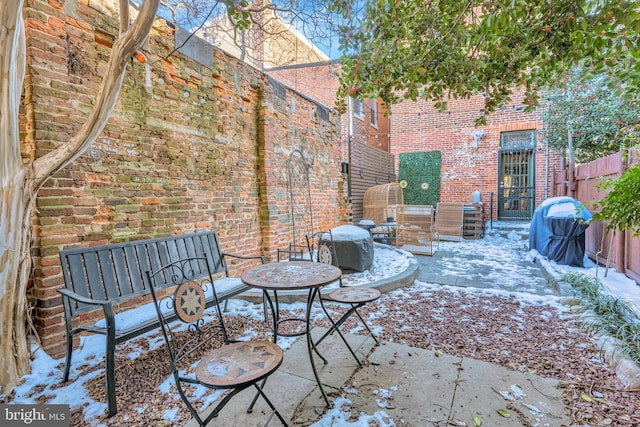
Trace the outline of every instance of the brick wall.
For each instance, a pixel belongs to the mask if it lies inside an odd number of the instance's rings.
[[[266,73],[294,89],[322,103],[330,108],[334,108],[336,101],[336,93],[339,87],[339,81],[340,65],[332,62],[328,61],[319,63],[275,68],[267,70]],[[351,131],[353,135],[353,140],[389,152],[389,118],[385,114],[385,109],[379,100],[366,99],[364,103],[364,119],[354,118],[352,124],[353,129],[350,130],[348,113],[341,116],[341,131],[343,140],[345,144],[343,151],[343,157],[345,161],[349,158],[348,146],[346,145]],[[378,103],[377,111],[378,123],[377,127],[372,126],[370,114],[373,101]]]
[[[174,27],[159,18],[155,24],[145,49],[150,69],[132,60],[118,103],[106,127],[90,150],[49,180],[38,195],[33,244],[34,265],[32,285],[35,323],[46,351],[55,356],[64,352],[64,327],[61,301],[56,291],[61,285],[58,251],[68,245],[94,245],[208,229],[217,229],[225,251],[244,254],[263,254],[274,260],[277,248],[285,245],[290,239],[289,199],[285,162],[292,150],[301,149],[312,163],[312,194],[317,225],[325,228],[344,222],[348,209],[342,197],[343,177],[340,172],[340,142],[335,118],[320,105],[290,90],[283,91],[265,75],[214,49],[212,69],[177,52],[166,58],[174,48]],[[91,108],[118,27],[115,14],[105,14],[109,1],[99,4],[99,11],[81,0],[54,1],[34,0],[25,9],[28,67],[25,83],[22,125],[25,157],[39,156],[70,139],[81,127]],[[231,267],[241,271],[243,263]]]
[[[523,93],[515,93],[511,102],[503,108],[488,116],[487,125],[476,127],[474,121],[483,106],[483,98],[479,95],[467,100],[451,100],[446,111],[442,112],[437,111],[428,103],[423,101],[413,102],[408,100],[393,106],[391,118],[391,151],[396,157],[396,162],[400,153],[441,150],[442,154],[441,185],[441,201],[471,203],[473,190],[480,190],[488,216],[490,192],[494,192],[494,220],[496,213],[495,203],[498,189],[498,152],[500,148],[500,133],[521,130],[542,130],[541,107],[530,113],[524,113]],[[550,182],[550,176],[545,171],[545,147],[539,132],[535,155],[536,171],[536,206],[544,199],[546,183]],[[486,131],[486,136],[474,147],[473,131],[480,129]],[[559,168],[559,157],[554,153],[549,154],[549,169]]]

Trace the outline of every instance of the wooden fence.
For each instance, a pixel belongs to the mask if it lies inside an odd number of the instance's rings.
[[[584,203],[591,212],[597,212],[594,203],[605,197],[606,191],[599,188],[599,184],[609,178],[616,178],[627,168],[639,163],[640,159],[635,151],[626,161],[621,152],[572,168],[565,168],[552,176],[552,196],[569,196]],[[600,221],[593,221],[585,231],[586,253],[592,259],[603,264],[607,264],[626,275],[640,284],[640,237],[632,237],[631,232],[613,231],[606,231],[606,225]]]
[[[385,184],[397,181],[395,170],[394,156],[389,153],[356,141],[351,142],[349,176],[350,181],[349,185],[352,204],[353,220],[356,225],[359,220],[363,219],[363,202],[364,194],[368,188],[381,184]]]

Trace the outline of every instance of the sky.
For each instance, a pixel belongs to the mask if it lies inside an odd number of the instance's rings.
[[[95,402],[84,389],[85,383],[104,371],[99,369],[85,375],[77,367],[102,363],[104,356],[104,336],[95,335],[84,338],[82,345],[74,351],[70,377],[77,379],[61,387],[63,358],[53,359],[34,345],[34,355],[31,374],[24,377],[24,382],[15,389],[15,397],[11,404],[35,404],[37,399],[43,399],[50,404],[68,404],[73,408],[87,404],[85,411],[87,425],[100,425],[96,420],[106,411],[106,402]],[[529,224],[522,224],[522,232],[515,230],[506,238],[493,234],[487,234],[481,241],[441,242],[442,247],[454,247],[457,254],[476,251],[478,242],[490,253],[499,253],[503,269],[498,280],[506,281],[515,280],[522,272],[509,267],[510,262],[514,263],[523,256],[522,252],[527,251],[526,256],[540,264],[558,278],[571,271],[598,277],[607,292],[626,300],[637,309],[640,305],[640,287],[621,273],[611,269],[605,275],[605,268],[596,266],[591,260],[585,260],[585,268],[563,266],[541,258],[537,252],[524,250],[521,235]],[[409,253],[382,246],[376,247],[373,267],[368,271],[346,275],[343,280],[346,285],[357,285],[394,276],[416,262]],[[345,396],[337,398],[334,407],[315,423],[312,427],[346,426],[368,426],[375,421],[381,426],[393,426],[391,419],[384,411],[385,403],[393,394],[394,390],[377,390],[379,411],[373,414],[361,414],[359,420],[352,422],[347,421],[351,415],[342,408],[348,408],[349,399]],[[496,289],[481,291],[523,299],[529,304],[556,304],[560,297],[555,295],[539,295]],[[237,299],[229,301],[229,310],[234,313],[248,315],[260,320],[262,306]],[[278,338],[278,344],[286,351],[296,338]],[[460,288],[417,282],[421,284],[457,293]],[[304,308],[302,302],[281,305],[286,309]],[[150,342],[152,349],[164,344],[158,336]],[[172,379],[168,378],[159,388],[168,390]],[[170,423],[172,411],[167,411],[166,418]],[[134,358],[139,354],[131,353],[130,357]],[[322,315],[319,309],[316,315]]]
[[[339,59],[341,55],[339,37],[335,30],[330,30],[331,26],[326,21],[331,16],[326,9],[328,4],[321,0],[315,0],[310,2],[293,2],[299,7],[303,7],[303,13],[288,13],[284,11],[278,12],[285,22],[291,23],[298,32],[306,37],[316,46],[331,59]],[[204,17],[209,16],[214,17],[225,9],[219,2],[210,1],[218,6],[211,12],[211,8],[205,7],[199,12],[202,18],[187,19],[186,8],[170,8],[163,4],[158,8],[158,15],[172,22],[175,20],[183,28],[197,31]],[[274,4],[282,8],[290,8],[291,0],[273,0]],[[361,3],[358,9],[363,7]]]

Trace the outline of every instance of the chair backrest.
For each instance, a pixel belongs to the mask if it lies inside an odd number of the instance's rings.
[[[434,226],[434,210],[432,205],[403,205],[398,207],[398,225],[396,231],[396,244],[398,248],[402,248],[413,253],[426,254],[433,254],[433,249],[432,245]]]
[[[204,277],[209,271],[214,274],[227,271],[226,263],[221,251],[216,231],[204,231],[191,234],[133,241],[106,245],[66,249],[59,253],[66,288],[90,299],[118,302],[127,300],[134,296],[148,295],[149,290],[145,283],[145,271],[157,271],[164,265],[189,257],[204,257],[207,261],[208,270],[201,269],[198,273]],[[71,303],[72,315],[96,309],[95,305]]]
[[[450,236],[458,238],[458,239],[462,237],[462,233],[464,220],[464,205],[461,203],[438,203],[436,209],[435,223],[434,227],[435,231],[439,233],[440,236]]]
[[[277,253],[277,258],[278,262],[285,260],[291,261],[310,260],[310,257],[308,253],[308,245],[306,244],[302,245],[291,242],[288,247],[284,248],[278,248]]]
[[[434,210],[432,205],[401,205],[397,207],[397,220],[398,226],[415,226],[425,231],[431,232],[433,227],[434,215]]]
[[[316,232],[306,237],[310,259],[311,261],[333,265],[340,268],[340,265],[331,229],[327,231]],[[339,278],[339,283],[341,287],[343,286],[342,277]]]
[[[327,231],[314,232],[312,235],[306,236],[308,251],[311,261],[334,265],[339,267],[339,264],[331,230]]]
[[[223,315],[217,295],[208,261],[206,257],[193,257],[175,261],[163,266],[155,271],[145,271],[145,283],[150,290],[169,354],[174,372],[179,369],[178,364],[186,359],[186,365],[200,358],[195,353],[217,337],[223,343],[228,343],[228,337]],[[214,301],[215,315],[212,316],[210,312],[205,313],[206,300],[212,296]],[[176,287],[175,291],[165,295],[159,292],[167,287],[169,283]],[[195,360],[188,360],[192,354]]]

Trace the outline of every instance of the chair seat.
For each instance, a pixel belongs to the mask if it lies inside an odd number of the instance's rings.
[[[268,341],[252,340],[231,343],[210,352],[199,362],[195,370],[197,380],[216,388],[231,388],[254,383],[266,377],[276,370],[281,365],[283,357],[282,349],[277,345]]]
[[[328,295],[329,299],[337,302],[353,304],[359,304],[377,300],[382,295],[377,289],[365,287],[357,287],[353,286],[351,287],[342,287],[333,291]]]

